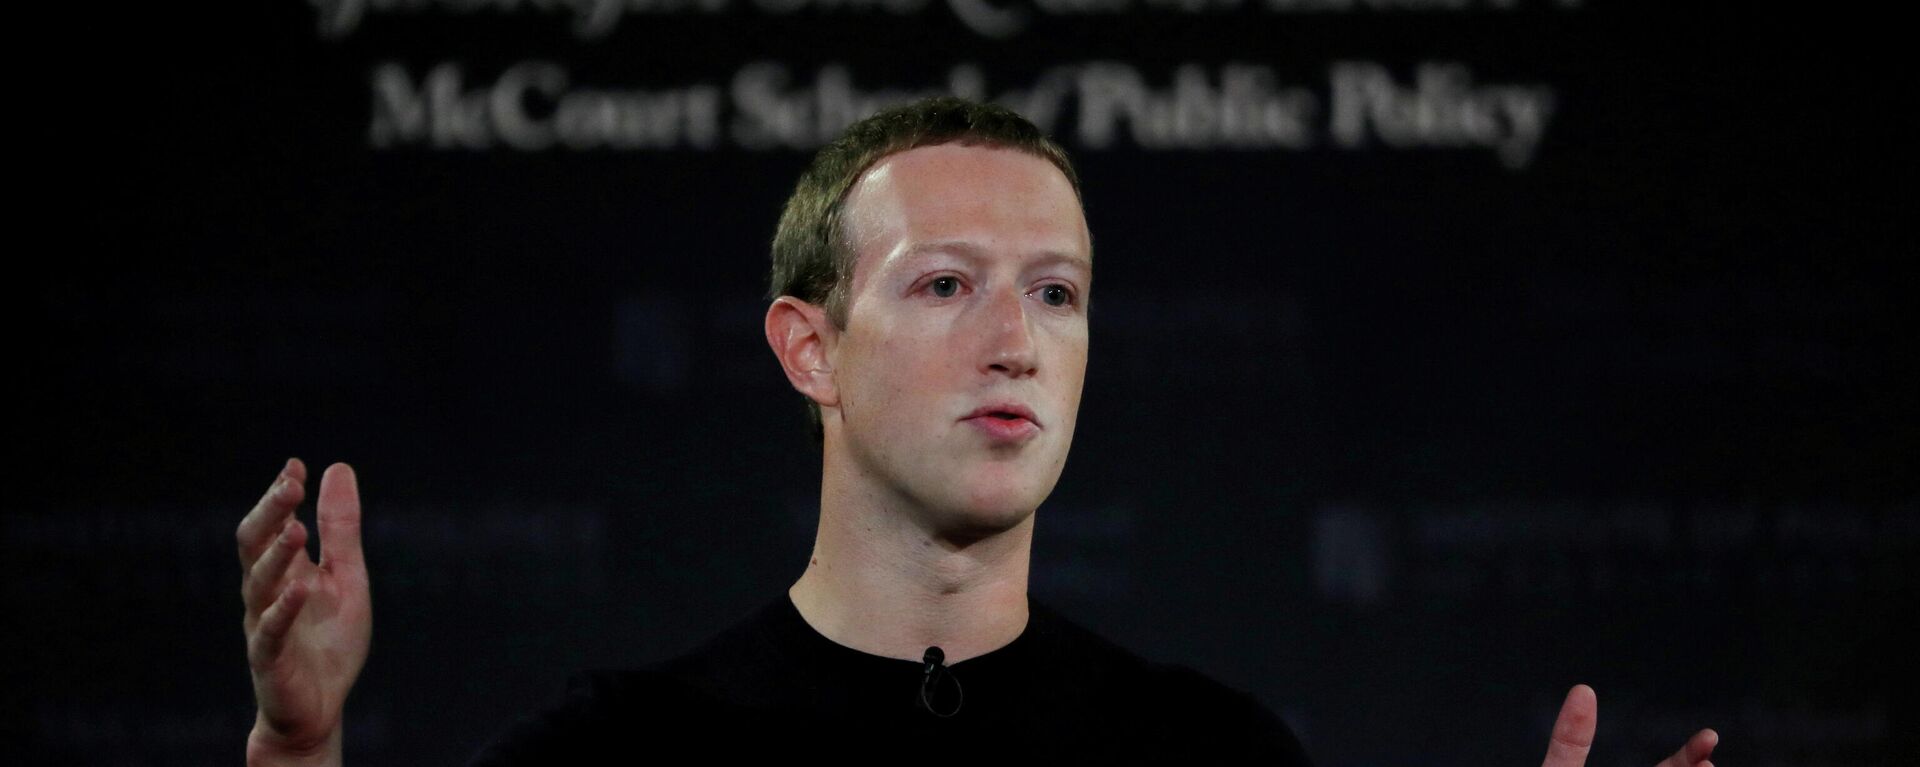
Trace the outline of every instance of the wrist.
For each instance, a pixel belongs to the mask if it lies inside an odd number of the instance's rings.
[[[256,722],[247,742],[246,762],[249,767],[341,767],[343,738],[338,725],[322,737],[310,740],[295,740],[275,733],[262,722]]]

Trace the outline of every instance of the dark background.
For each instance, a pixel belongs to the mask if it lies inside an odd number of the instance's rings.
[[[634,13],[590,36],[559,8],[372,10],[352,31],[322,35],[313,5],[277,0],[230,6],[92,9],[18,23],[34,44],[12,77],[23,252],[14,256],[21,443],[4,520],[7,717],[36,764],[200,764],[239,761],[251,717],[232,530],[289,454],[359,470],[377,617],[373,653],[348,709],[347,758],[357,764],[454,764],[581,668],[632,665],[672,655],[782,592],[803,567],[817,510],[818,467],[799,405],[762,341],[767,240],[811,146],[755,147],[733,134],[735,75],[756,61],[784,67],[798,90],[839,66],[861,92],[939,90],[956,64],[974,67],[991,95],[1109,66],[1168,92],[1182,68],[1258,67],[1321,100],[1312,136],[1292,146],[1166,145],[1125,119],[1104,140],[1082,132],[1089,94],[1068,88],[1050,125],[1079,163],[1098,264],[1089,373],[1074,453],[1038,517],[1033,593],[1146,656],[1188,664],[1257,695],[1287,718],[1322,765],[1537,764],[1562,694],[1577,681],[1600,691],[1596,765],[1651,764],[1703,725],[1722,732],[1721,765],[1893,764],[1913,757],[1909,644],[1892,619],[1912,612],[1919,549],[1910,300],[1911,79],[1875,19],[1626,3],[1224,2],[1196,15],[1144,0],[1077,14],[1018,0],[1030,24],[1000,40],[963,26],[945,4],[729,3],[718,13]],[[414,84],[449,63],[477,90],[524,61],[561,67],[574,88],[655,91],[706,85],[719,95],[721,128],[706,145],[525,149],[376,141],[377,71],[397,65]],[[1444,138],[1340,140],[1329,127],[1330,71],[1352,61],[1379,66],[1410,89],[1424,65],[1462,65],[1476,83],[1550,90],[1554,106],[1538,149],[1518,161]]]

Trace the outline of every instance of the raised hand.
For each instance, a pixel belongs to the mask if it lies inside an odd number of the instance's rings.
[[[1593,742],[1597,721],[1597,696],[1592,688],[1581,683],[1570,690],[1556,719],[1543,767],[1582,767]],[[1710,729],[1702,729],[1696,733],[1674,754],[1654,767],[1713,767],[1708,760],[1718,740],[1717,733]]]
[[[341,719],[344,702],[367,657],[372,629],[368,578],[361,547],[361,515],[355,475],[347,464],[330,465],[321,480],[318,507],[321,555],[317,565],[306,553],[307,528],[292,516],[305,494],[306,469],[298,459],[290,459],[275,482],[239,525],[236,534],[243,573],[244,628],[258,714],[248,745],[248,763],[300,763],[339,764],[341,749]]]

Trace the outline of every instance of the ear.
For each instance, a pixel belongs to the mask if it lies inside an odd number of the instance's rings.
[[[831,350],[838,339],[837,332],[822,308],[789,296],[782,296],[774,301],[768,310],[765,320],[766,339],[793,387],[823,407],[838,406],[837,390],[832,377]]]

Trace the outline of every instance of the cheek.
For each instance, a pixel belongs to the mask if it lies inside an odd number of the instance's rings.
[[[1086,347],[1084,341],[1076,345],[1071,344],[1060,354],[1058,368],[1061,378],[1056,389],[1059,398],[1060,416],[1064,419],[1065,435],[1072,434],[1084,388],[1087,359]]]
[[[1062,389],[1071,391],[1077,395],[1083,385],[1088,358],[1087,339],[1083,331],[1077,334],[1062,334],[1057,340],[1057,346],[1052,357],[1056,362],[1055,366],[1063,379],[1060,383]]]
[[[938,355],[929,355],[927,344],[897,337],[863,350],[857,361],[858,373],[849,382],[854,406],[865,418],[893,423],[922,420],[931,410],[923,401],[939,390],[940,375],[937,366],[944,363]]]

